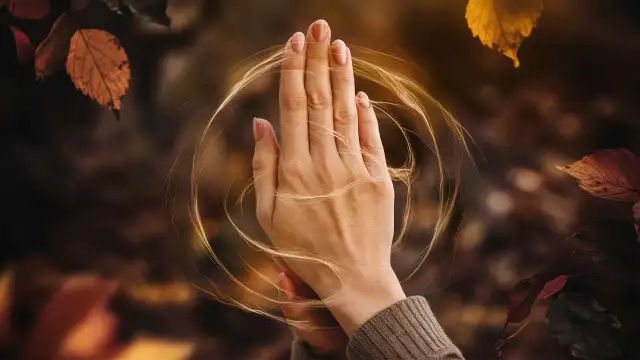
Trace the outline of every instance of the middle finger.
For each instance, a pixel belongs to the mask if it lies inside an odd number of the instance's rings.
[[[337,152],[334,138],[333,117],[332,98],[329,65],[329,45],[331,36],[330,29],[326,21],[319,20],[310,25],[307,35],[307,54],[305,78],[305,83],[308,105],[309,139],[310,154],[314,157],[322,157],[326,158],[337,157]]]

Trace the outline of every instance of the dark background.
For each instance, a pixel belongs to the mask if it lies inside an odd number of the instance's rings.
[[[197,344],[190,359],[286,359],[290,335],[284,325],[216,303],[188,286],[195,276],[217,276],[213,271],[193,272],[194,262],[207,271],[206,256],[184,256],[194,246],[187,225],[188,151],[211,113],[236,78],[239,63],[265,48],[281,44],[295,31],[304,31],[317,17],[329,21],[335,38],[411,60],[415,65],[405,67],[461,121],[475,141],[472,151],[477,166],[446,153],[448,163],[461,163],[461,193],[453,229],[442,239],[420,274],[406,284],[407,293],[426,295],[446,331],[469,359],[491,359],[506,316],[508,290],[521,279],[543,268],[562,240],[583,225],[604,218],[629,218],[627,206],[589,197],[554,166],[568,164],[598,149],[623,147],[640,154],[637,90],[640,78],[640,9],[633,1],[557,0],[547,2],[540,24],[520,50],[521,68],[514,69],[510,60],[483,46],[466,28],[464,0],[327,0],[323,1],[203,0],[170,0],[167,13],[172,20],[172,31],[144,22],[114,24],[131,62],[132,82],[119,119],[76,90],[64,71],[35,84],[27,68],[6,61],[0,71],[0,207],[2,235],[0,264],[20,266],[22,279],[15,284],[25,316],[16,322],[29,325],[29,316],[46,297],[39,279],[53,274],[66,275],[89,271],[120,279],[125,286],[114,298],[112,309],[121,319],[128,334]],[[221,131],[208,152],[201,182],[205,225],[219,251],[233,254],[240,241],[226,218],[222,204],[227,191],[233,203],[250,177],[251,118],[258,115],[277,123],[274,92],[278,77],[268,76],[249,87],[214,126],[213,134]],[[414,195],[414,215],[409,234],[410,246],[393,258],[400,272],[407,272],[418,251],[431,237],[437,206],[434,158],[427,148],[415,142],[419,168]],[[531,324],[510,347],[504,359],[565,359],[563,353],[547,335],[543,309],[534,308]],[[389,125],[382,134],[390,158],[402,160],[406,148]],[[232,207],[231,214],[243,230],[258,234],[249,195],[244,214]],[[157,296],[132,289],[160,288]],[[441,146],[446,150],[453,145],[444,132]],[[174,160],[183,151],[175,169]]]

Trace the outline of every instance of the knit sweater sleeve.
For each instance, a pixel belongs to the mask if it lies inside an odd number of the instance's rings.
[[[461,353],[444,332],[432,312],[425,298],[420,296],[414,296],[403,300],[381,311],[362,325],[351,338],[347,350],[349,360],[400,360],[409,359],[432,360],[465,360]]]

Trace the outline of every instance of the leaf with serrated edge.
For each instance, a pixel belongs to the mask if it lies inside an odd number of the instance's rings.
[[[517,55],[521,44],[524,39],[530,36],[541,14],[543,7],[541,0],[520,0],[516,3],[512,0],[469,0],[466,11],[466,17],[468,25],[474,37],[478,37],[485,46],[495,49],[514,61],[514,67],[519,67],[520,63]]]
[[[557,168],[577,179],[581,188],[594,196],[606,199],[618,201],[633,202],[640,200],[640,159],[628,150],[622,149],[609,149],[599,151],[591,155],[586,156],[573,164]]]
[[[115,37],[106,31],[95,29],[82,29],[76,31],[71,40],[66,65],[67,71],[76,87],[100,104],[112,110],[121,110],[121,101],[129,88],[130,76],[130,70],[127,55]]]

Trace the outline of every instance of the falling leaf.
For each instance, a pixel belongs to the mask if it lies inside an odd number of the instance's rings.
[[[35,64],[36,78],[39,80],[57,71],[64,69],[66,57],[69,51],[70,41],[73,35],[78,28],[77,24],[67,13],[63,13],[55,22],[48,36],[39,45],[35,51]]]
[[[568,275],[560,275],[552,280],[548,281],[544,286],[541,292],[539,293],[538,298],[544,300],[548,299],[562,290],[566,284],[568,280]]]
[[[71,40],[66,65],[67,72],[77,88],[100,104],[116,111],[121,110],[121,100],[128,89],[130,78],[130,69],[126,53],[117,40],[112,34],[98,29],[82,29],[76,31]]]
[[[468,25],[474,37],[478,37],[485,46],[495,49],[514,61],[514,67],[519,67],[518,50],[523,40],[531,34],[541,14],[543,6],[541,0],[469,0],[466,11],[466,17]]]
[[[13,33],[16,46],[16,52],[18,59],[22,62],[27,62],[33,57],[34,47],[31,43],[27,35],[16,27],[10,26],[10,29]]]
[[[169,26],[171,21],[166,14],[167,0],[102,0],[110,9],[122,14],[122,10],[126,10],[145,18],[149,19],[149,20],[162,25]]]
[[[635,202],[640,200],[640,159],[628,150],[622,149],[608,149],[599,151],[580,160],[570,165],[558,168],[577,179],[581,188],[597,197],[618,201]]]

